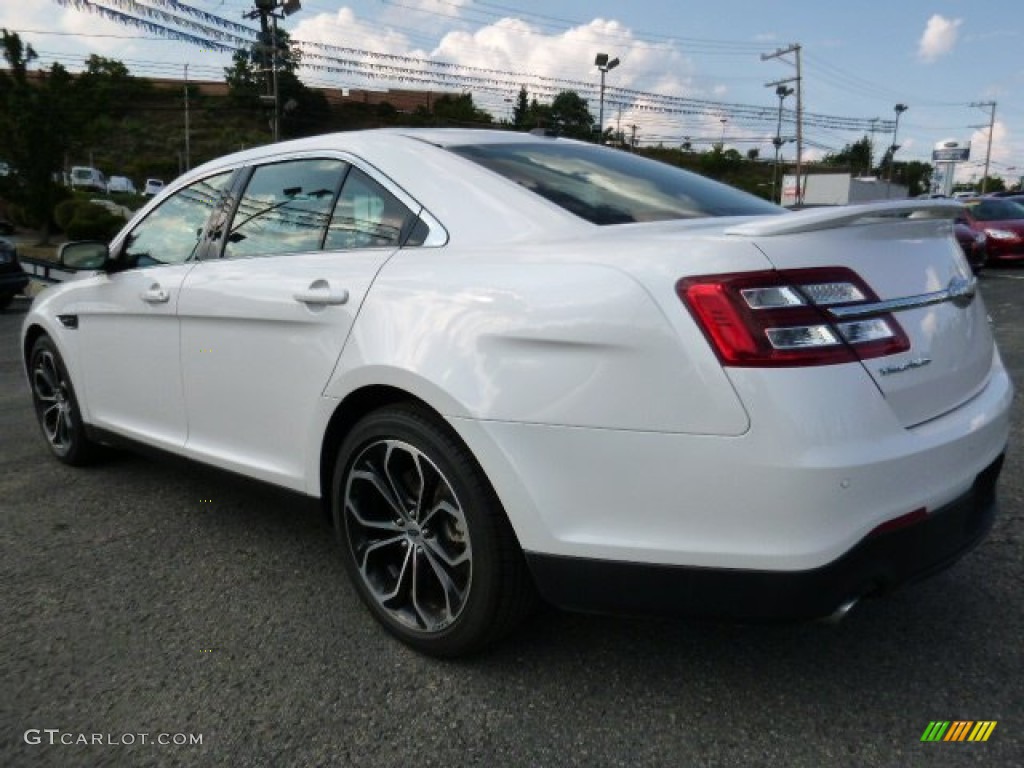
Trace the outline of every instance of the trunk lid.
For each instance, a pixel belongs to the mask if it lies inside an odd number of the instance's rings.
[[[879,298],[865,307],[830,307],[825,312],[837,321],[888,313],[906,333],[911,347],[905,352],[865,360],[861,362],[904,426],[911,427],[951,411],[977,394],[986,385],[995,349],[984,306],[976,287],[976,281],[952,233],[952,221],[963,208],[952,201],[900,201],[806,211],[752,221],[726,229],[726,234],[750,238],[777,270],[846,266],[858,274]]]

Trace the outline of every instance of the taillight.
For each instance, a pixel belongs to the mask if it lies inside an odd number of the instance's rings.
[[[756,367],[824,365],[850,362],[904,352],[910,348],[908,337],[891,314],[883,313],[842,321],[829,317],[828,308],[869,304],[879,301],[875,293],[851,269],[835,267],[757,272],[684,278],[677,283],[676,289],[724,365]]]

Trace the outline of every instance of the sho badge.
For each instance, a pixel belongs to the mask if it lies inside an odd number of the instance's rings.
[[[883,376],[906,372],[906,371],[926,366],[932,363],[932,358],[920,357],[905,362],[897,365],[887,366],[879,369],[879,374]]]

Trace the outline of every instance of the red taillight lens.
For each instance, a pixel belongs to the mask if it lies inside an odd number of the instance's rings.
[[[827,314],[827,307],[853,306],[875,302],[878,298],[855,273],[845,268],[818,268],[717,275],[681,279],[676,286],[678,294],[696,320],[724,365],[755,367],[824,365],[850,362],[902,352],[909,349],[909,339],[891,314],[881,314],[850,321],[836,321]]]

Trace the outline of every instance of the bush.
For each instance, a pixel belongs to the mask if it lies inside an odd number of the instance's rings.
[[[54,209],[53,217],[58,227],[65,232],[69,240],[93,240],[110,241],[124,224],[124,219],[115,215],[103,207],[78,198],[61,201]]]
[[[104,208],[90,203],[77,202],[73,215],[65,229],[66,234],[70,240],[93,240],[110,241],[123,225],[124,220],[112,214]]]
[[[54,221],[59,229],[66,232],[68,229],[80,203],[79,201],[72,199],[68,199],[61,202],[55,207],[53,215]]]

